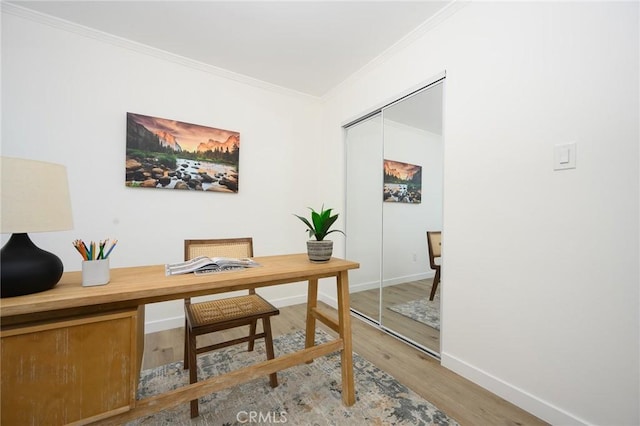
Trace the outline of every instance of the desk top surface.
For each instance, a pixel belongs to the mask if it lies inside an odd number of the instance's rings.
[[[166,276],[164,265],[112,268],[110,272],[110,283],[100,286],[82,287],[81,271],[64,273],[60,281],[53,289],[29,295],[0,299],[0,317],[7,317],[56,310],[91,306],[120,304],[124,307],[217,293],[296,282],[310,279],[330,277],[351,269],[360,268],[358,263],[342,259],[334,258],[325,263],[311,263],[306,254],[292,254],[254,258],[262,266],[244,270],[202,275],[189,274]]]

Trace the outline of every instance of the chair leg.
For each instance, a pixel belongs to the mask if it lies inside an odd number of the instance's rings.
[[[189,367],[189,329],[188,324],[186,318],[185,319],[185,323],[184,344],[184,354],[183,352],[184,361],[183,365],[184,369],[188,369]]]
[[[189,355],[188,359],[189,367],[189,374],[190,384],[197,383],[197,359],[196,340],[196,336],[190,333],[189,342],[189,349],[188,351]],[[190,412],[191,418],[198,417],[199,415],[198,399],[190,400]]]
[[[438,285],[440,281],[440,268],[437,268],[433,282],[429,300],[431,301],[434,299]]]
[[[255,339],[257,324],[257,320],[253,320],[250,324],[250,331],[249,335],[253,338],[248,342],[248,351],[250,352],[254,350]]]
[[[270,320],[269,316],[262,319],[265,336],[265,346],[268,360],[274,359],[274,353],[272,335]],[[270,385],[273,389],[278,386],[277,373],[274,372],[269,375]]]

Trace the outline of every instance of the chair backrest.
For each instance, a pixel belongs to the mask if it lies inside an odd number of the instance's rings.
[[[184,241],[184,259],[188,260],[198,256],[219,257],[229,257],[240,258],[253,257],[253,244],[251,236],[242,238],[214,239],[190,239]],[[249,293],[255,295],[255,290],[250,288]]]
[[[440,266],[435,264],[435,258],[441,257],[441,231],[427,231],[427,238],[429,255],[430,265],[433,270],[436,266]]]
[[[253,257],[253,245],[251,236],[244,238],[216,239],[192,239],[184,241],[184,255],[186,261],[198,256],[219,257],[231,257],[238,258]]]

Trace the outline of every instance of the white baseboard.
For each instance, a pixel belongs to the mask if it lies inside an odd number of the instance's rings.
[[[441,365],[451,370],[495,394],[551,424],[558,425],[588,425],[589,423],[582,419],[545,401],[482,370],[476,368],[446,353],[441,353]],[[319,300],[337,309],[337,300],[320,292]],[[402,282],[413,281],[410,279]],[[431,277],[435,274],[431,273]]]
[[[383,283],[383,287],[391,286],[405,283],[415,281],[426,279],[430,279],[434,277],[435,273],[432,271],[429,272],[403,276],[385,280]],[[349,287],[350,289],[350,293],[355,293],[368,290],[377,289],[380,287],[379,281],[373,281],[364,283],[354,284],[350,283]]]
[[[379,288],[379,282],[377,281],[375,282],[371,282],[356,284],[352,284],[350,283],[349,287],[351,293],[354,293]]]
[[[551,424],[558,425],[586,425],[590,423],[537,397],[524,390],[506,382],[505,381],[471,365],[445,352],[441,352],[441,365],[449,369],[495,394],[528,412]]]
[[[331,297],[319,291],[318,300],[330,306],[336,310],[338,306],[337,299],[333,297]]]
[[[178,328],[183,327],[185,322],[184,315],[175,317],[168,318],[164,318],[160,320],[152,321],[145,321],[144,332],[146,334]]]
[[[403,276],[387,279],[383,281],[383,287],[391,286],[420,280],[433,278],[435,276],[435,272],[431,271],[425,273],[415,274]]]

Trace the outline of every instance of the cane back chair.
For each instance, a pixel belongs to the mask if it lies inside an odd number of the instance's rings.
[[[241,343],[248,342],[248,351],[254,350],[254,340],[264,338],[266,350],[267,359],[273,359],[274,355],[270,317],[279,314],[279,310],[255,293],[255,289],[250,289],[248,295],[202,302],[192,303],[190,298],[184,301],[185,314],[184,368],[189,369],[190,383],[197,383],[197,354]],[[185,240],[184,245],[185,261],[197,256],[247,258],[253,256],[253,244],[251,236],[246,238]],[[249,326],[249,336],[229,340],[197,348],[197,336],[243,326]],[[191,401],[191,418],[199,416],[198,399]],[[269,375],[271,388],[278,385],[276,372]],[[258,319],[262,320],[263,333],[256,333]]]

